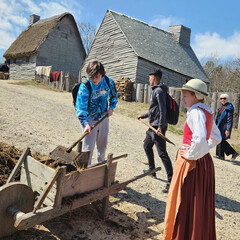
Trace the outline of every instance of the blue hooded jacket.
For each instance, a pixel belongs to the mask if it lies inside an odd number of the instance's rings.
[[[110,78],[109,79],[109,87],[106,82],[105,77],[102,77],[101,81],[96,85],[93,84],[89,78],[86,79],[90,82],[91,88],[91,95],[89,100],[89,92],[87,87],[83,84],[80,85],[79,90],[77,95],[76,106],[76,114],[82,125],[84,127],[88,124],[89,120],[93,120],[97,121],[101,119],[106,113],[108,109],[108,105],[113,111],[118,101],[118,95],[114,81]]]
[[[222,138],[224,139],[228,139],[230,138],[233,122],[233,118],[234,108],[232,104],[231,103],[227,103],[225,108],[221,114],[218,122],[217,122],[218,112],[217,114],[215,118],[215,122],[221,133]],[[226,137],[225,132],[227,129],[230,133],[228,137]],[[218,109],[218,111],[219,113],[219,111],[222,106],[221,105]]]

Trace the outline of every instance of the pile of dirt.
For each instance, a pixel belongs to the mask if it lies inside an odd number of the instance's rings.
[[[21,157],[22,151],[13,146],[7,144],[3,142],[0,142],[0,186],[4,185],[5,184],[13,169],[20,157]],[[29,154],[35,159],[42,162],[46,161],[50,158],[49,157],[48,155],[41,154],[38,152],[34,152]],[[19,180],[20,176],[20,172],[16,174],[15,180]]]
[[[4,185],[6,182],[10,174],[17,162],[21,155],[22,151],[21,151],[13,146],[11,146],[3,142],[0,142],[0,186]],[[19,176],[15,177],[18,178]]]

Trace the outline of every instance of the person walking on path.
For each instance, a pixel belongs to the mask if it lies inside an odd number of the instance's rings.
[[[229,98],[228,94],[224,93],[225,94],[221,94],[220,99],[221,105],[218,109],[218,111],[215,118],[215,122],[219,129],[221,133],[222,139],[221,143],[217,145],[216,150],[216,156],[214,157],[221,159],[221,160],[225,160],[225,158],[224,153],[228,156],[232,154],[232,156],[231,160],[235,160],[239,155],[231,146],[227,141],[227,139],[230,139],[232,127],[233,125],[233,117],[234,109],[233,105],[229,102]]]
[[[182,90],[182,101],[187,109],[187,119],[184,127],[183,144],[178,153],[172,180],[169,191],[165,213],[164,231],[162,240],[172,240],[195,239],[216,240],[215,219],[215,177],[213,161],[209,152],[210,148],[216,146],[221,140],[221,135],[219,130],[214,122],[211,108],[207,106],[203,103],[205,98],[211,99],[207,97],[207,85],[202,81],[198,79],[191,79],[181,88],[175,90]]]
[[[76,115],[80,121],[83,133],[88,132],[89,134],[84,138],[83,143],[83,151],[91,151],[89,160],[88,164],[91,165],[93,152],[96,142],[96,151],[97,161],[101,162],[105,160],[105,155],[109,130],[109,118],[112,115],[118,101],[118,96],[115,84],[113,80],[109,77],[109,85],[107,82],[103,65],[97,61],[93,61],[88,64],[86,71],[88,76],[87,81],[89,81],[91,89],[91,94],[89,97],[89,92],[90,92],[85,84],[81,84],[78,91],[76,103]],[[91,127],[98,121],[103,118],[108,113],[108,118],[105,119],[91,131]]]
[[[138,120],[141,119],[149,118],[149,124],[157,130],[157,133],[161,133],[165,136],[167,130],[166,109],[166,95],[168,89],[166,85],[160,82],[162,75],[161,70],[156,70],[149,73],[149,83],[152,88],[152,92],[149,110],[147,113],[137,116]],[[168,192],[170,184],[172,178],[173,170],[171,161],[166,150],[166,141],[156,134],[153,130],[149,128],[146,133],[146,137],[144,141],[144,145],[143,145],[146,155],[148,159],[149,170],[155,169],[155,165],[153,147],[155,145],[157,149],[158,154],[161,159],[166,171],[168,181],[165,188],[162,192],[166,193]],[[156,178],[156,173],[152,173],[152,177]]]

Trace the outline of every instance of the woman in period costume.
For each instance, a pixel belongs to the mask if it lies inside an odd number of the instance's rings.
[[[165,215],[165,225],[162,240],[169,240],[173,239],[184,240],[192,240],[197,239],[212,240],[216,240],[215,219],[215,175],[213,162],[208,150],[221,142],[221,135],[219,130],[214,122],[211,108],[204,104],[204,98],[211,100],[207,95],[207,85],[202,81],[198,79],[191,79],[181,88],[175,90],[182,90],[182,100],[187,110],[187,119],[184,127],[183,144],[179,150],[169,191]]]

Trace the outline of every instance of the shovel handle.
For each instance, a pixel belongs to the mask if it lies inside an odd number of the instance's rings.
[[[82,134],[80,138],[69,147],[68,147],[66,151],[69,153],[70,153],[75,146],[86,136],[90,133],[86,132]],[[108,113],[106,113],[104,117],[95,123],[91,128],[91,130],[92,130],[104,120],[108,115]]]

